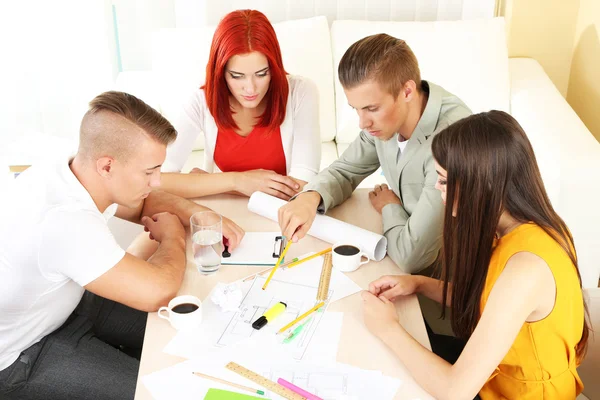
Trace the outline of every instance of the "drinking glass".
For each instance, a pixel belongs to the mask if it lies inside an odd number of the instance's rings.
[[[212,274],[220,268],[223,249],[222,230],[222,216],[212,211],[204,211],[193,214],[190,218],[190,226],[192,238],[192,245],[194,258],[198,271],[204,274]]]

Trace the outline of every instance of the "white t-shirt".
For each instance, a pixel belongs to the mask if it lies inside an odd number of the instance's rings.
[[[84,292],[83,287],[105,273],[124,257],[125,252],[116,242],[107,225],[107,221],[116,211],[117,207],[114,203],[104,213],[100,213],[90,195],[69,168],[69,159],[63,158],[54,162],[34,165],[10,183],[0,202],[0,335],[0,370],[7,368],[17,359],[21,352],[61,326],[77,306]]]
[[[405,150],[407,143],[408,145],[408,140],[404,139],[405,140],[400,140],[403,139],[399,134],[398,136],[398,146],[400,150],[400,154],[401,153]]]

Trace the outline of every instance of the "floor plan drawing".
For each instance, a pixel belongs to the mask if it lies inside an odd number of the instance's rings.
[[[279,329],[315,306],[316,302],[317,287],[280,281],[273,279],[265,291],[261,288],[267,278],[258,275],[241,303],[240,310],[233,315],[217,342],[217,346],[227,346],[249,338],[258,333],[256,329],[252,328],[252,323],[261,316],[270,308],[279,302],[287,304],[286,310],[273,321],[263,328],[275,334]],[[296,338],[288,343],[280,343],[288,351],[292,352],[294,358],[301,359],[321,319],[322,311],[313,313],[311,319]],[[279,336],[281,342],[287,337],[288,333],[284,333]],[[334,291],[330,290],[328,298],[331,298]],[[324,312],[326,306],[321,308]]]

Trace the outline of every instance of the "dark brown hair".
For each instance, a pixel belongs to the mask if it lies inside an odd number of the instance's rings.
[[[416,57],[406,42],[402,40],[386,34],[376,34],[361,39],[350,46],[341,59],[338,68],[338,73],[341,84],[345,88],[351,89],[369,80],[375,80],[393,96],[397,97],[404,85],[411,79],[415,82],[417,90],[421,91],[421,80],[419,66]]]
[[[554,210],[546,192],[531,144],[522,128],[515,119],[505,112],[491,111],[470,116],[451,125],[434,137],[432,145],[433,156],[439,165],[447,171],[446,200],[441,257],[444,285],[443,305],[446,305],[449,281],[452,280],[451,311],[451,321],[455,335],[467,340],[474,330],[480,318],[480,303],[492,254],[494,237],[501,214],[504,210],[521,223],[533,222],[539,226],[563,248],[575,267],[581,284],[573,238],[567,226]],[[589,325],[585,320],[581,339],[577,347],[577,355],[580,359],[584,356],[589,332]],[[453,208],[456,212],[453,218]]]

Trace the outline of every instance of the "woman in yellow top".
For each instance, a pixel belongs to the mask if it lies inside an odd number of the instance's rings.
[[[482,399],[574,399],[584,388],[575,369],[584,356],[589,331],[573,239],[565,223],[554,211],[546,193],[531,145],[519,124],[505,112],[493,111],[470,116],[451,125],[433,139],[432,148],[439,177],[437,187],[446,205],[441,258],[443,281],[421,276],[385,276],[371,283],[368,291],[363,292],[365,322],[368,328],[393,350],[421,386],[438,399],[471,399],[477,395]],[[400,296],[419,293],[450,307],[453,331],[467,342],[456,363],[452,365],[420,345],[400,326],[393,301]]]

